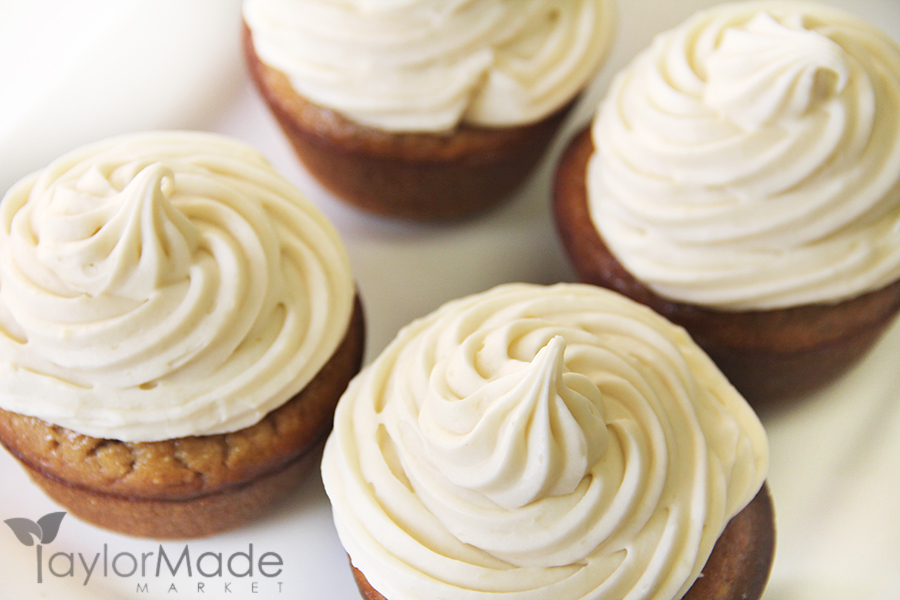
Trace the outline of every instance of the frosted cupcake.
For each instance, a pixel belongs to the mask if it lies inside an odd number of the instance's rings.
[[[511,194],[529,175],[579,93],[595,75],[610,45],[614,27],[613,0],[518,0],[369,2],[361,0],[244,0],[245,50],[253,78],[306,168],[339,197],[376,213],[419,220],[441,220],[465,217],[487,209]]]
[[[763,403],[802,394],[828,383],[860,358],[890,323],[900,306],[900,51],[882,31],[844,12],[807,2],[746,2],[722,5],[699,13],[671,31],[662,34],[616,78],[589,131],[575,141],[559,167],[554,205],[562,240],[582,280],[613,288],[645,303],[686,328],[751,402]]]
[[[125,534],[167,538],[205,535],[237,526],[261,514],[294,489],[303,472],[304,457],[329,430],[335,403],[361,364],[364,324],[345,250],[332,224],[255,150],[226,137],[190,132],[159,132],[118,137],[71,152],[9,189],[0,207],[0,439],[46,492],[78,517]]]
[[[468,599],[507,597],[560,600],[628,598],[666,600],[681,598],[756,599],[762,593],[773,556],[773,524],[770,500],[764,486],[768,457],[766,437],[753,411],[687,334],[654,312],[614,292],[583,284],[536,285],[510,284],[449,303],[404,328],[379,357],[355,378],[340,401],[321,467],[339,537],[349,555],[361,594],[369,600]]]

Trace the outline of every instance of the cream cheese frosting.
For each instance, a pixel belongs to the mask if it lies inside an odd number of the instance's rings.
[[[678,301],[726,310],[764,310],[803,305],[836,303],[884,287],[900,278],[900,47],[879,29],[844,12],[809,2],[740,2],[701,11],[676,28],[662,34],[622,72],[617,75],[593,123],[592,136],[597,150],[589,164],[587,183],[592,220],[610,250],[630,273],[661,296]]]
[[[75,150],[11,187],[0,204],[0,405],[7,410],[36,417],[90,436],[132,441],[146,441],[233,431],[253,424],[301,390],[333,354],[346,333],[355,295],[348,257],[333,225],[291,184],[276,173],[259,152],[235,140],[214,134],[174,131],[124,135]]]
[[[251,31],[255,51],[264,63],[285,73],[298,93],[316,103],[336,111],[361,124],[389,131],[422,132],[449,131],[461,122],[494,128],[536,122],[571,101],[593,76],[611,44],[614,25],[614,0],[245,0],[243,17]]]
[[[372,586],[389,600],[440,598],[447,600],[510,597],[540,600],[677,599],[693,584],[728,520],[755,496],[767,474],[768,448],[763,428],[749,406],[687,334],[652,311],[608,290],[581,284],[509,284],[449,303],[404,328],[379,357],[356,377],[339,403],[333,431],[327,443],[321,470],[342,544]]]

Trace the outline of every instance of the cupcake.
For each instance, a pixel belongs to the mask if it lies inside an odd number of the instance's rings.
[[[771,564],[774,541],[772,507],[765,484],[768,452],[764,429],[747,403],[687,334],[652,311],[614,292],[586,284],[509,284],[449,303],[404,328],[382,354],[353,380],[337,407],[334,429],[327,442],[321,469],[338,531],[363,597],[372,600],[486,598],[675,600],[679,598],[756,599],[762,593]]]
[[[227,137],[193,132],[157,132],[116,137],[72,152],[10,188],[0,206],[0,440],[45,491],[74,515],[92,523],[129,535],[163,538],[197,537],[236,527],[264,513],[296,487],[313,450],[330,429],[335,404],[362,362],[364,326],[346,251],[331,223],[256,151]]]
[[[722,5],[700,12],[676,28],[662,34],[615,78],[588,131],[575,138],[557,172],[554,205],[559,234],[581,280],[617,290],[646,304],[687,329],[751,403],[759,406],[812,392],[845,372],[877,341],[900,307],[900,48],[880,30],[842,11],[808,2],[743,2]]]
[[[336,196],[374,213],[409,219],[436,221],[464,218],[492,207],[508,196],[527,178],[578,96],[593,77],[610,45],[614,25],[613,0],[484,0],[477,2],[445,2],[438,0],[381,3],[329,0],[244,0],[245,51],[253,79],[306,168]]]

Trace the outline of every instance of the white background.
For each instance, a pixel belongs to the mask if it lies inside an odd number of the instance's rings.
[[[449,226],[426,226],[392,222],[365,215],[343,205],[321,190],[303,171],[248,79],[240,52],[239,0],[0,0],[0,191],[70,148],[114,134],[154,128],[187,128],[217,131],[235,136],[261,149],[280,172],[300,186],[337,225],[348,247],[367,312],[369,361],[384,347],[402,325],[451,299],[511,281],[550,283],[575,279],[556,241],[548,206],[550,177],[564,141],[589,120],[612,75],[662,31],[716,0],[620,0],[618,38],[608,61],[534,177],[506,206],[477,220]],[[769,480],[775,500],[778,534],[777,556],[765,600],[900,599],[900,368],[900,328],[898,324],[864,362],[829,389],[762,417],[770,437],[772,463]],[[66,516],[56,541],[44,547],[44,583],[36,583],[36,548],[22,546],[8,529],[0,525],[0,598],[32,599],[233,598],[319,598],[357,600],[358,596],[330,519],[330,509],[316,471],[288,502],[260,521],[232,533],[188,543],[191,555],[245,552],[252,543],[255,555],[276,551],[286,562],[278,578],[193,578],[103,576],[99,566],[85,586],[79,552],[90,562],[106,546],[108,554],[157,552],[160,544],[105,532]],[[17,517],[37,518],[58,508],[34,486],[8,454],[0,450],[0,520]],[[900,3],[896,0],[827,0],[878,24],[900,41]],[[76,565],[74,577],[56,577],[45,570],[50,554],[72,553]],[[181,553],[185,543],[164,543],[173,559]],[[65,556],[55,563],[58,572],[68,569]],[[148,583],[150,593],[136,593],[137,583]],[[206,594],[197,592],[197,582],[206,582]]]

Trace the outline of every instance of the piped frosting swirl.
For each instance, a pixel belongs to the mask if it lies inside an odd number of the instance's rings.
[[[244,19],[251,31],[255,51],[262,61],[287,75],[295,90],[311,101],[336,111],[364,125],[390,131],[425,132],[449,131],[461,122],[490,127],[520,125],[538,121],[572,100],[596,72],[611,43],[614,21],[613,0],[401,0],[388,2],[364,0],[247,0],[243,5]]]
[[[336,232],[323,215],[253,149],[222,136],[189,132],[158,132],[114,138],[67,154],[11,188],[0,204],[0,403],[4,409],[37,417],[88,435],[131,441],[145,441],[232,431],[251,425],[302,389],[331,356],[346,332],[355,293],[348,258]]]
[[[662,34],[615,79],[595,118],[592,133],[597,150],[590,163],[587,182],[592,219],[610,250],[630,273],[665,298],[725,310],[763,310],[810,304],[832,304],[884,287],[900,278],[900,62],[900,47],[880,30],[844,12],[809,2],[743,2],[722,5],[700,12],[676,28]]]
[[[327,444],[322,469],[339,535],[354,564],[380,593],[394,600],[421,598],[472,599],[500,595],[550,600],[635,598],[669,600],[685,592],[697,577],[724,525],[758,492],[766,473],[768,454],[764,430],[747,404],[683,331],[644,307],[604,289],[578,284],[547,286],[511,284],[452,302],[404,328],[386,350],[353,381],[338,406],[334,430]]]

